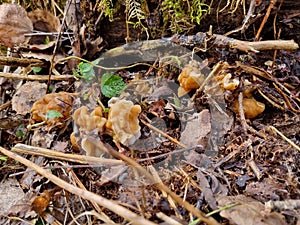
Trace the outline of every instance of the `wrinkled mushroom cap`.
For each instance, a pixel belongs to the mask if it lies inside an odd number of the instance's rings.
[[[258,101],[253,98],[255,97],[250,97],[252,98],[244,98],[243,101],[243,107],[245,116],[247,119],[251,119],[256,117],[260,114],[265,110],[265,104]],[[233,111],[238,114],[239,112],[239,105],[238,100],[236,100],[233,105]]]
[[[34,122],[38,122],[47,121],[48,123],[61,122],[68,118],[70,116],[70,112],[72,108],[73,99],[73,95],[70,93],[64,92],[61,92],[57,93],[52,93],[44,95],[41,99],[35,102],[32,107],[31,110],[32,115],[31,118]],[[49,110],[55,110],[62,114],[62,117],[58,117],[53,120],[55,121],[51,121],[47,120],[46,115]]]
[[[111,107],[109,113],[108,120],[106,124],[106,128],[113,130],[118,140],[121,143],[127,146],[131,145],[141,136],[139,123],[138,116],[141,111],[141,107],[138,105],[134,105],[131,101],[123,100],[119,100],[113,99],[113,101],[110,101],[109,104]]]
[[[105,128],[106,119],[103,117],[102,112],[102,108],[100,107],[96,107],[90,114],[89,109],[85,106],[83,106],[74,111],[73,118],[76,124],[82,129],[84,129],[88,131],[91,131],[97,128],[102,133]]]
[[[178,79],[180,86],[178,90],[178,96],[180,97],[192,90],[199,88],[204,79],[204,75],[201,72],[197,67],[197,64],[191,62],[183,68],[178,78]]]

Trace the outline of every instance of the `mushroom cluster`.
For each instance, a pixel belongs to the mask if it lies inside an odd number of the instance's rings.
[[[105,118],[101,107],[96,107],[91,113],[86,106],[82,106],[76,110],[73,115],[74,122],[79,126],[79,135],[82,140],[80,146],[77,140],[74,133],[72,133],[71,138],[72,144],[75,149],[78,149],[79,146],[85,151],[87,155],[94,156],[100,156],[96,150],[91,150],[92,145],[88,143],[87,135],[98,134],[99,132],[105,134],[103,133],[113,136],[115,140],[126,146],[129,146],[135,143],[135,142],[141,135],[138,117],[141,111],[141,107],[139,105],[135,105],[130,101],[124,100],[120,100],[117,98],[112,98],[108,104],[110,108],[107,119]]]

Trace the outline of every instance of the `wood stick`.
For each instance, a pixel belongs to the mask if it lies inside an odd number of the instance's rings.
[[[29,80],[44,81],[48,80],[48,75],[23,75],[12,73],[6,73],[0,72],[0,77],[4,77],[5,78],[17,80],[18,79],[25,80]],[[65,81],[69,80],[74,79],[74,76],[72,75],[53,75],[52,77],[51,75],[51,80],[56,81]]]
[[[8,57],[0,56],[0,65],[15,66],[28,67],[26,66],[38,67],[42,67],[44,68],[49,67],[49,64],[44,61],[43,61],[39,59],[21,58],[12,57]]]

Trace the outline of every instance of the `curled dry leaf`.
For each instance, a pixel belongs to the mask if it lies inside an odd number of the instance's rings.
[[[111,107],[109,113],[108,120],[106,124],[107,128],[112,130],[120,142],[121,143],[127,146],[131,145],[141,136],[138,116],[141,111],[141,107],[139,105],[135,105],[130,101],[124,100],[120,100],[113,98],[108,102]]]
[[[211,131],[211,116],[209,110],[205,109],[206,110],[203,110],[199,113],[194,113],[192,116],[188,118],[186,126],[181,135],[180,142],[189,147],[195,146],[198,145],[202,145],[204,149],[207,146],[209,138],[209,134]]]
[[[70,117],[70,112],[72,108],[73,98],[73,94],[65,92],[58,92],[60,93],[55,93],[47,94],[33,104],[31,111],[32,114],[31,119],[34,122],[38,122],[47,121],[48,126],[49,125],[54,124],[61,123],[65,120]],[[62,117],[56,117],[52,120],[47,119],[47,112],[51,110],[55,110],[60,113],[61,113]]]
[[[34,29],[39,31],[48,32],[58,32],[60,28],[60,22],[58,18],[56,17],[50,12],[46,10],[37,9],[28,13],[28,17],[29,17],[33,24]]]
[[[13,47],[15,43],[16,44],[20,44],[25,42],[29,40],[29,38],[26,38],[25,35],[27,33],[31,33],[33,30],[33,25],[31,21],[28,17],[26,12],[23,8],[16,4],[12,4],[4,3],[0,5],[0,42],[4,45],[9,47]]]
[[[227,206],[236,203],[240,204],[226,210],[221,211],[220,214],[222,217],[227,218],[230,222],[230,224],[243,225],[255,224],[256,225],[270,225],[268,224],[277,225],[285,225],[287,224],[284,219],[284,216],[278,213],[274,212],[267,214],[264,212],[265,208],[263,204],[249,197],[243,195],[239,195],[235,196],[218,196],[217,199],[219,207]]]
[[[82,106],[75,111],[73,115],[73,118],[76,124],[80,126],[80,128],[89,131],[93,130],[97,128],[100,132],[103,132],[105,127],[106,120],[103,116],[101,107],[97,107],[90,113],[87,107],[86,106]]]

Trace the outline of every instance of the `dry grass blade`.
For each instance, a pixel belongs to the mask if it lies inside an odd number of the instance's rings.
[[[115,201],[109,200],[89,191],[83,190],[70,184],[56,176],[32,162],[17,154],[7,150],[4,148],[0,147],[0,152],[5,155],[17,161],[34,170],[41,175],[48,179],[55,184],[60,187],[67,191],[87,200],[95,202],[100,205],[108,209],[129,221],[133,224],[141,225],[139,224],[148,225],[154,225],[157,223],[154,223],[121,206],[116,203]]]

